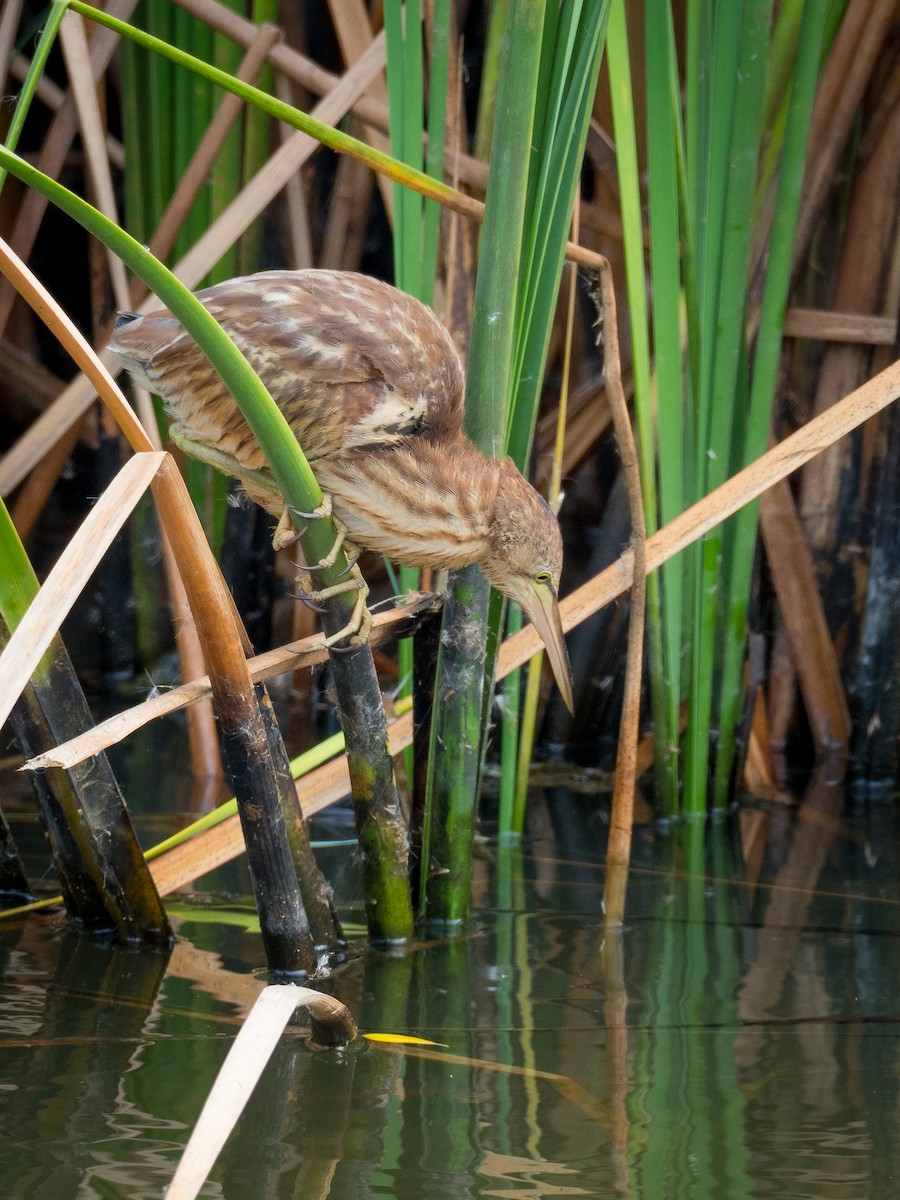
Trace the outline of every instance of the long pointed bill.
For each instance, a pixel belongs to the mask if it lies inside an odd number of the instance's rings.
[[[561,695],[570,712],[574,712],[574,695],[571,670],[558,607],[557,597],[551,587],[537,583],[530,583],[524,595],[518,598],[523,609],[534,625],[544,644]]]

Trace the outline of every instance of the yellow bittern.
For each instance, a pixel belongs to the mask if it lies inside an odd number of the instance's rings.
[[[459,356],[447,331],[427,307],[389,285],[359,274],[321,270],[264,272],[209,287],[196,294],[257,371],[294,432],[349,544],[382,553],[401,565],[450,569],[478,562],[492,586],[519,603],[542,636],[563,698],[571,710],[574,694],[557,601],[562,555],[561,533],[552,511],[509,459],[487,459],[462,432],[464,377]],[[139,317],[122,313],[110,344],[138,384],[161,396],[174,419],[178,443],[191,454],[239,478],[250,497],[273,515],[283,515],[284,503],[273,486],[258,486],[269,473],[260,447],[229,392],[189,335],[167,309]]]

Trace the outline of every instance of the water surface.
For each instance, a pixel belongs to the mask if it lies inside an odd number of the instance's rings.
[[[367,950],[360,936],[329,986],[350,1007],[362,1030],[419,1035],[443,1045],[424,1049],[362,1043],[344,1052],[313,1050],[302,1027],[286,1034],[201,1195],[236,1200],[295,1198],[434,1200],[491,1197],[634,1197],[643,1200],[738,1200],[743,1197],[892,1200],[900,1193],[896,1143],[900,1084],[897,826],[887,806],[846,815],[838,790],[813,783],[797,809],[749,810],[717,826],[637,830],[626,925],[619,933],[605,930],[601,914],[603,825],[595,803],[557,790],[534,797],[532,837],[521,852],[488,846],[476,861],[475,910],[467,935],[388,954]],[[67,933],[58,916],[0,925],[0,1177],[9,1200],[160,1197],[243,1017],[263,984],[261,946],[251,901],[193,895],[172,907],[180,940],[170,956],[111,949]],[[351,851],[342,846],[322,854],[351,928],[362,918]]]

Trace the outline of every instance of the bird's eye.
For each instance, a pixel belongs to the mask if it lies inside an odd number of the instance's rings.
[[[534,578],[537,583],[544,584],[552,583],[552,573],[547,570],[542,570],[537,573]]]

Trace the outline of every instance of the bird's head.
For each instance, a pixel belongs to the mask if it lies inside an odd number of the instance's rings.
[[[568,708],[572,712],[574,702],[572,678],[559,612],[557,599],[562,563],[562,539],[558,523],[549,506],[523,477],[509,458],[500,463],[500,478],[490,535],[490,551],[481,566],[492,586],[519,604],[536,628],[545,645],[560,692]]]

